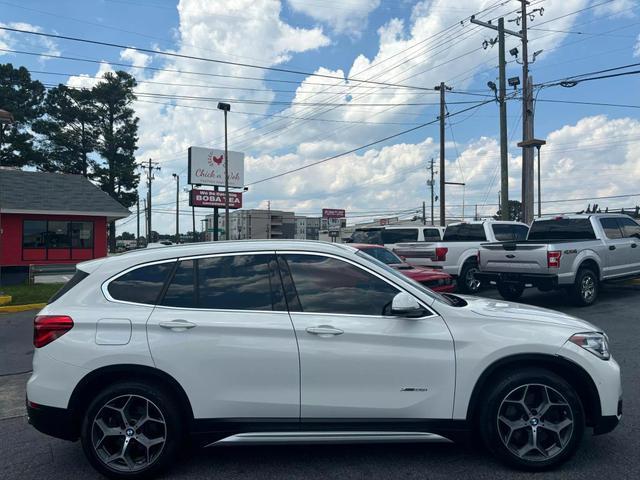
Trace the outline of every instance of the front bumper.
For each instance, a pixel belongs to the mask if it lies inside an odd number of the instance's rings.
[[[536,287],[547,289],[554,289],[558,288],[558,276],[555,274],[537,274],[531,273],[499,272],[481,271],[475,273],[475,278],[484,282],[509,283],[526,284],[530,284]]]
[[[61,439],[73,441],[77,440],[79,436],[77,425],[71,413],[68,409],[40,405],[27,400],[26,403],[28,422],[39,431],[45,434]]]

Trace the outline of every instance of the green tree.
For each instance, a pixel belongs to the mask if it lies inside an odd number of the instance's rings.
[[[509,220],[514,221],[522,221],[522,205],[520,201],[513,200],[509,200]],[[501,219],[501,210],[500,208],[494,217],[494,219]]]
[[[81,174],[85,177],[89,176],[89,170],[93,163],[89,156],[96,147],[95,135],[97,120],[96,106],[91,90],[72,89],[62,84],[48,92],[44,105],[45,116],[32,124],[34,131],[42,135],[41,150],[45,159],[42,165],[43,170],[77,174]]]
[[[29,165],[38,167],[43,163],[43,158],[39,152],[34,146],[34,137],[30,130],[31,123],[41,115],[43,101],[45,97],[45,87],[38,81],[31,80],[30,72],[25,67],[14,68],[12,64],[0,64],[0,108],[10,112],[14,118],[14,123],[6,126],[0,131],[0,166],[12,166],[21,167]]]
[[[102,79],[92,90],[92,95],[95,102],[97,119],[96,124],[96,137],[97,145],[96,150],[104,161],[95,165],[95,178],[103,190],[127,208],[131,207],[137,200],[137,188],[139,181],[139,175],[136,170],[135,152],[137,148],[138,119],[131,105],[136,98],[133,92],[136,82],[134,78],[126,72],[120,71],[114,73],[110,72],[105,73]],[[109,245],[111,251],[115,251],[115,221],[109,223]]]

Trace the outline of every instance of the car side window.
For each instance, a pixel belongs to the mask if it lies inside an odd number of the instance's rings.
[[[616,218],[601,218],[600,223],[602,227],[607,238],[612,239],[616,239],[623,238],[623,233]]]
[[[626,218],[622,217],[623,218],[618,218],[618,222],[622,230],[624,237],[629,238],[634,237],[632,238],[640,239],[640,225],[630,218]]]
[[[109,283],[107,289],[111,297],[116,300],[153,305],[156,304],[169,274],[173,269],[175,262],[169,262],[145,266],[131,270],[117,278]]]
[[[399,243],[416,242],[418,239],[418,228],[409,228],[407,229],[386,229],[382,231],[382,244],[392,244]]]
[[[179,263],[169,284],[160,305],[176,307],[195,308],[197,303],[195,284],[195,276],[194,272],[195,264],[195,260],[187,260]]]
[[[507,224],[493,224],[492,228],[497,241],[525,240],[527,236],[528,231],[528,227],[523,225]]]
[[[247,255],[222,256],[197,259],[197,296],[199,308],[214,309],[253,310],[281,310],[286,311],[280,278],[277,270],[275,254],[251,254]]]
[[[441,240],[440,232],[436,229],[429,228],[425,228],[423,231],[424,237],[424,241],[429,242],[437,242]]]
[[[400,290],[374,275],[345,261],[320,255],[286,254],[282,256],[287,262],[299,300],[302,312],[382,316],[389,310],[392,300]]]

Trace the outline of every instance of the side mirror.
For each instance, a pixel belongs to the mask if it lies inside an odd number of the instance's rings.
[[[391,315],[409,318],[418,318],[425,315],[426,311],[413,296],[405,292],[400,292],[393,298],[391,308]]]

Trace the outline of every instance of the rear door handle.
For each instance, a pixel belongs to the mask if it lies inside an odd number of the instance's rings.
[[[344,332],[343,330],[335,328],[329,325],[321,325],[313,327],[308,327],[305,332],[323,337],[327,337],[339,335],[343,334]]]
[[[175,319],[168,321],[163,321],[159,322],[159,326],[163,328],[170,329],[174,331],[182,331],[193,328],[197,326],[196,324],[187,320],[181,319]]]
[[[614,250],[617,248],[613,245],[611,245],[610,247],[609,245],[609,250],[613,251]]]

